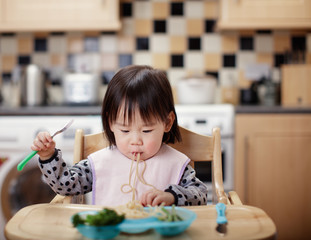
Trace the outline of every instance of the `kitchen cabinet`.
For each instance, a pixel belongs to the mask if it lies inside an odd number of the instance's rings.
[[[239,29],[288,29],[311,28],[311,1],[307,0],[220,0],[220,15],[218,23],[218,28],[222,30]]]
[[[311,169],[311,114],[236,114],[235,131],[235,189],[242,200],[243,204],[255,206],[264,210],[274,221],[277,227],[278,235],[278,239],[311,239],[311,230],[310,226],[311,218],[311,183],[310,179]]]
[[[0,0],[0,31],[66,31],[85,30],[114,31],[120,29],[119,8],[119,1],[115,0],[55,0],[51,1],[47,0]]]

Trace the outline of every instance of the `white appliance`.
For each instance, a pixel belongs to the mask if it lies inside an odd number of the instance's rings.
[[[3,162],[0,166],[0,191],[1,195],[0,200],[0,240],[4,240],[4,226],[7,220],[16,212],[23,207],[27,205],[43,202],[48,202],[56,195],[45,182],[43,182],[37,162],[37,156],[30,160],[22,171],[18,172],[16,169],[17,164],[31,151],[30,147],[36,135],[39,131],[48,131],[52,133],[62,128],[71,118],[75,120],[69,129],[55,137],[56,147],[61,148],[63,153],[64,158],[68,163],[72,163],[73,159],[73,155],[74,137],[75,129],[80,128],[84,129],[86,134],[98,132],[102,130],[102,126],[100,116],[96,116],[6,116],[1,116],[0,121],[0,158]]]
[[[224,187],[225,191],[233,190],[234,182],[234,121],[235,113],[234,106],[230,104],[212,104],[208,105],[175,105],[178,120],[178,124],[188,129],[203,135],[212,135],[212,128],[216,127],[220,127],[221,136],[222,154]],[[202,170],[211,172],[211,162],[203,162],[201,163],[196,163],[195,169],[196,171],[196,176],[201,180],[207,184],[209,192],[210,193],[212,188],[211,179],[206,177],[206,175],[202,174]],[[208,200],[211,201],[212,195],[208,193]]]
[[[66,104],[79,105],[90,105],[98,103],[99,92],[99,88],[100,84],[98,74],[82,73],[69,73],[64,75],[63,82],[63,92],[64,100]]]

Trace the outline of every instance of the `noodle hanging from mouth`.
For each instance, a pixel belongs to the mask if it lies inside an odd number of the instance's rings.
[[[152,187],[154,189],[156,189],[156,187],[150,184],[149,184],[145,181],[143,176],[146,168],[146,164],[144,160],[144,165],[140,174],[139,175],[139,171],[140,153],[137,154],[136,163],[136,167],[133,185],[131,183],[133,172],[133,164],[135,160],[135,156],[133,153],[133,156],[130,169],[129,178],[129,182],[121,186],[121,191],[124,193],[128,193],[132,192],[132,200],[127,203],[127,204],[119,206],[115,210],[119,212],[125,214],[127,218],[144,218],[149,216],[150,214],[144,211],[144,209],[142,205],[135,199],[136,189],[137,180],[138,180],[145,185]],[[129,187],[129,190],[124,190],[125,187]]]
[[[140,154],[140,153],[137,154],[136,163],[136,168],[133,186],[131,183],[133,171],[133,164],[135,160],[135,156],[133,153],[133,156],[130,169],[129,178],[129,182],[121,186],[121,191],[124,193],[128,193],[132,192],[132,201],[135,201],[135,197],[137,180],[138,180],[145,185],[148,186],[153,187],[151,188],[156,189],[156,187],[146,182],[143,176],[146,169],[146,165],[145,161],[143,161],[144,165],[143,164],[143,168],[140,174],[139,173]],[[124,186],[125,187],[128,186],[129,188],[129,190],[124,190]]]

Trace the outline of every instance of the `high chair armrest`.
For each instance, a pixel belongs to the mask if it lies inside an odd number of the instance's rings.
[[[238,195],[235,191],[230,191],[228,194],[229,200],[232,206],[233,205],[238,205],[236,206],[240,205],[243,205]]]
[[[68,196],[56,195],[51,201],[50,203],[60,203],[64,204],[71,203],[72,201],[73,196],[72,198],[72,196]]]

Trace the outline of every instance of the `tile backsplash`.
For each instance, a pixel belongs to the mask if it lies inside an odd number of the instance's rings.
[[[120,0],[120,14],[123,28],[118,32],[38,32],[16,33],[0,33],[0,68],[2,80],[10,78],[13,68],[17,65],[38,64],[48,72],[51,81],[55,83],[59,82],[62,71],[72,70],[76,71],[97,72],[101,74],[103,83],[107,83],[119,68],[131,64],[146,64],[166,71],[173,86],[182,77],[192,74],[211,74],[217,77],[219,84],[229,75],[242,87],[248,86],[249,82],[244,75],[245,68],[248,64],[257,63],[267,63],[273,70],[273,77],[276,82],[280,80],[280,65],[286,61],[286,51],[300,50],[303,54],[306,63],[311,63],[311,32],[307,30],[294,31],[290,30],[240,31],[218,32],[216,27],[218,14],[218,1],[208,0],[190,0],[186,1],[172,0]]]

